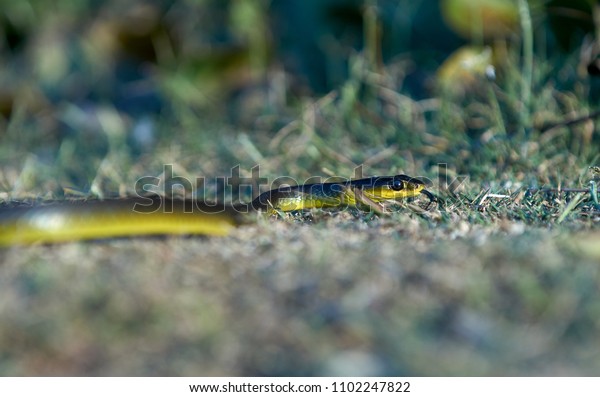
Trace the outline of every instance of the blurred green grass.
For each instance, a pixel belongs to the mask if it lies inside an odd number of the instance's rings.
[[[594,178],[587,169],[598,162],[598,128],[594,119],[568,126],[561,121],[591,113],[599,107],[594,96],[595,78],[582,72],[579,53],[522,52],[519,34],[506,39],[506,60],[498,66],[496,81],[478,75],[459,94],[434,90],[435,70],[416,67],[423,58],[438,65],[442,49],[401,47],[406,52],[393,58],[385,28],[387,14],[399,17],[396,32],[416,32],[426,0],[401,11],[394,2],[344,3],[333,13],[318,14],[315,3],[307,2],[306,15],[336,15],[342,34],[326,44],[343,52],[323,60],[310,52],[295,53],[345,73],[333,86],[309,83],[313,80],[329,81],[330,75],[311,76],[290,71],[278,49],[277,24],[249,29],[277,14],[263,2],[208,2],[140,3],[124,8],[120,3],[68,2],[50,19],[47,2],[23,2],[6,9],[3,18],[13,21],[16,38],[5,42],[1,50],[11,54],[0,78],[14,83],[1,93],[11,100],[0,135],[0,199],[4,201],[64,197],[67,186],[95,196],[131,195],[136,179],[146,175],[161,176],[165,164],[173,164],[176,175],[190,178],[228,176],[235,165],[248,177],[256,164],[264,177],[289,176],[299,181],[316,176],[353,176],[359,166],[365,175],[408,174],[430,178],[444,206],[426,213],[403,203],[388,217],[356,211],[316,211],[270,219],[261,215],[229,237],[135,239],[2,249],[0,253],[0,374],[9,375],[593,375],[598,373],[598,222],[598,206],[587,193],[575,207],[572,193],[525,194],[528,187],[586,187]],[[371,28],[362,18],[383,24],[383,37],[354,41],[356,14],[359,34]],[[459,175],[468,178],[456,191],[446,184]],[[8,15],[23,6],[21,25]],[[531,78],[523,76],[527,55],[533,67]],[[536,41],[544,29],[533,14]],[[413,85],[422,72],[429,83]],[[132,35],[127,26],[147,27]],[[48,42],[35,43],[53,32]],[[553,122],[559,126],[542,133]]]

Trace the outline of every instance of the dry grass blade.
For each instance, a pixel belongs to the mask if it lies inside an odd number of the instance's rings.
[[[346,187],[346,194],[350,195],[355,197],[357,203],[363,204],[367,206],[374,212],[381,215],[385,212],[384,206],[374,201],[367,196],[361,189],[354,187],[355,188]]]
[[[582,193],[578,193],[567,205],[557,220],[557,224],[561,224],[566,218],[584,199],[584,194]]]

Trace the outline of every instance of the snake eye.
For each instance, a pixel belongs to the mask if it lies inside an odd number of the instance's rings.
[[[404,182],[398,179],[394,179],[390,187],[394,190],[397,191],[398,191],[402,190],[404,187]]]

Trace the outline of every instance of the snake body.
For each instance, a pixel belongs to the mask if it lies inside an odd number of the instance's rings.
[[[251,203],[227,205],[220,203],[210,204],[202,201],[169,199],[159,196],[118,199],[82,201],[66,201],[28,206],[6,205],[0,208],[0,245],[47,243],[132,236],[184,234],[227,235],[237,226],[247,221],[245,213],[254,211],[283,212],[327,207],[357,206],[367,200],[376,202],[413,197],[423,193],[433,200],[433,196],[425,189],[425,184],[420,180],[403,175],[375,177],[339,182],[307,184],[273,189],[258,196]]]

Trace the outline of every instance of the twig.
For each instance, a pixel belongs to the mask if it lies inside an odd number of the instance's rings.
[[[564,120],[559,122],[548,124],[540,128],[540,133],[545,133],[555,128],[571,126],[577,124],[590,120],[594,119],[600,116],[600,110],[591,113],[585,116],[581,116],[576,118]]]

